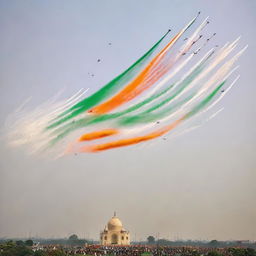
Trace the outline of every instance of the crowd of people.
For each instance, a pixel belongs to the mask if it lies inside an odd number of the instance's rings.
[[[0,243],[0,256],[256,256],[256,251],[253,243],[250,249],[242,246],[232,247],[227,247],[223,248],[219,247],[189,246],[161,246],[156,244],[152,245],[141,245],[119,246],[111,246],[93,245],[79,246],[55,244],[47,244],[35,243],[31,240],[23,241],[10,241]]]
[[[64,248],[63,251],[68,255],[76,255],[109,256],[256,256],[256,252],[254,249],[240,248],[214,248],[192,247],[181,247],[159,246],[103,246],[91,245],[91,246],[76,248],[73,247],[69,248]]]

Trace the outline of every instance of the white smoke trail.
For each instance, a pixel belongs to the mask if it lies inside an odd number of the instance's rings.
[[[29,153],[34,153],[39,151],[43,149],[49,142],[51,138],[48,133],[45,129],[49,122],[60,113],[69,106],[76,103],[88,90],[81,89],[71,97],[65,101],[56,101],[55,96],[54,99],[47,102],[38,107],[33,110],[25,111],[21,107],[17,109],[14,113],[9,115],[5,124],[5,129],[6,131],[8,144],[15,147],[23,145],[29,145]]]

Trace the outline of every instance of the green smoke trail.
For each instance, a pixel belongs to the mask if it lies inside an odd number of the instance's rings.
[[[224,81],[220,84],[205,98],[190,111],[185,115],[183,119],[184,119],[184,120],[189,118],[196,114],[209,103],[212,99],[223,86],[226,82],[226,80]]]
[[[143,113],[143,114],[126,117],[123,118],[118,121],[118,124],[122,126],[128,126],[137,124],[154,122],[163,118],[169,115],[175,110],[179,107],[181,106],[189,100],[194,96],[194,93],[183,100],[178,102],[175,104],[171,106],[167,107],[156,113]]]
[[[156,44],[139,59],[127,69],[104,86],[96,92],[90,96],[82,100],[58,116],[56,121],[49,125],[46,129],[50,129],[55,127],[78,115],[83,112],[91,108],[96,105],[100,102],[105,99],[110,95],[114,93],[119,90],[121,85],[126,83],[137,73],[138,73],[141,67],[150,57],[162,41],[167,35],[171,31],[168,31]]]
[[[174,85],[175,84],[172,84],[164,90],[163,90],[157,94],[154,95],[145,99],[144,101],[140,102],[135,105],[128,108],[122,111],[110,114],[107,114],[95,116],[90,116],[74,121],[71,122],[61,127],[54,131],[53,132],[52,134],[59,134],[52,140],[50,144],[52,145],[69,134],[71,132],[77,129],[87,126],[99,123],[100,122],[108,121],[119,117],[129,113],[136,110],[145,105],[158,98],[164,94],[171,89]]]
[[[110,114],[106,114],[97,116],[91,116],[79,119],[80,120],[74,121],[73,121],[61,127],[53,132],[53,134],[59,133],[60,134],[51,141],[51,145],[55,144],[58,141],[66,136],[71,132],[77,129],[102,122],[112,120],[119,117],[132,112],[136,110],[167,93],[176,84],[173,84],[168,87],[160,92],[152,96],[147,98],[141,102],[122,111]],[[202,64],[191,73],[184,81],[185,85],[186,84],[193,80],[196,75],[201,71],[202,67],[203,64]],[[160,104],[157,105],[159,106],[155,106],[149,109],[151,111],[146,111],[141,113],[142,116],[146,113],[150,112],[160,107]],[[131,123],[134,122],[134,123],[139,122],[137,117],[135,118],[131,117]],[[163,101],[165,104],[170,101],[168,97],[168,100]],[[122,123],[126,124],[124,123],[129,123],[129,121]],[[130,121],[129,117],[127,117]],[[177,94],[176,92],[175,97]]]
[[[132,125],[145,122],[151,122],[161,118],[167,114],[169,112],[176,108],[176,105],[168,108],[161,111],[157,114],[149,114],[152,112],[159,109],[160,108],[169,103],[184,91],[191,82],[201,73],[204,68],[205,61],[209,58],[206,59],[206,60],[193,70],[191,74],[186,77],[180,84],[179,88],[172,95],[168,97],[164,100],[159,103],[156,104],[144,111],[132,116],[124,117],[119,121],[119,125]],[[179,106],[184,103],[192,97],[188,97],[185,101],[182,101],[177,104],[177,106]]]
[[[54,131],[53,131],[52,135],[56,135],[49,144],[53,145],[60,140],[66,136],[71,132],[77,129],[82,128],[86,126],[93,125],[98,123],[115,119],[132,112],[153,101],[165,94],[172,89],[175,84],[170,85],[170,86],[158,93],[122,111],[110,114],[106,114],[95,116],[88,116],[75,121],[70,122]],[[202,60],[191,72],[188,76],[184,78],[179,89],[171,96],[166,99],[160,103],[157,104],[145,111],[135,116],[131,116],[121,119],[122,120],[118,123],[126,126],[130,124],[142,123],[144,119],[146,123],[158,119],[164,116],[168,113],[176,107],[171,107],[163,110],[156,115],[155,114],[147,117],[145,115],[161,107],[169,102],[181,93],[196,77],[204,68],[208,60],[214,54],[211,52],[206,59]],[[180,102],[184,104],[184,101]]]
[[[169,115],[176,109],[181,106],[192,98],[195,94],[195,93],[188,96],[188,97],[172,106],[167,107],[162,110],[157,112],[158,113],[150,113],[146,114],[146,112],[140,115],[124,118],[119,121],[119,125],[126,126],[142,123],[145,123],[154,122],[163,118]],[[190,111],[185,115],[184,120],[189,118],[196,114],[197,113],[208,104],[225,83],[227,81],[224,81],[211,93]]]

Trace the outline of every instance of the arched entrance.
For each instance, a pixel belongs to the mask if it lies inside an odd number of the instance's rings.
[[[111,244],[118,244],[118,238],[117,234],[113,234],[111,237]]]

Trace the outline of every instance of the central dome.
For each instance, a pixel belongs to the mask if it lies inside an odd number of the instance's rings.
[[[108,223],[108,230],[117,231],[121,231],[122,229],[122,223],[119,218],[115,217],[117,216],[115,214],[110,220]]]

